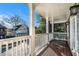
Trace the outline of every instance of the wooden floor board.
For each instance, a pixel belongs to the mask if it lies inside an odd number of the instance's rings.
[[[50,43],[47,48],[45,48],[45,50],[42,51],[38,56],[42,56],[42,55],[45,56],[45,55],[47,56],[47,55],[49,56],[51,55],[54,56],[54,54],[50,52],[50,50],[47,49],[50,48],[52,49],[52,52],[55,52],[55,55],[57,55],[57,56],[72,56],[72,53],[71,52],[68,44],[67,41],[63,41],[63,40],[53,40]],[[48,51],[47,54],[46,53],[45,51]],[[49,55],[48,55],[49,52]],[[44,52],[45,52],[45,53]],[[45,55],[44,54],[45,54]]]

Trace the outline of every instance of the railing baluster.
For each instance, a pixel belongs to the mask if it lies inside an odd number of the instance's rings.
[[[20,57],[22,53],[22,49],[21,48],[22,48],[21,44],[22,46],[21,40],[20,38],[20,55]]]
[[[26,57],[26,41],[25,40],[27,39],[24,40],[25,44],[24,42],[24,47],[25,55]]]
[[[25,38],[25,56],[27,56],[27,42],[26,44],[27,40]]]
[[[29,44],[27,44],[27,55],[31,55],[31,37],[29,37],[30,41],[29,39]],[[29,48],[28,47],[29,45]],[[28,51],[29,50],[29,53]]]
[[[16,40],[16,57],[18,54],[17,49],[18,51],[17,45],[18,47],[18,42]]]
[[[24,55],[22,56],[25,56],[25,39],[23,42],[24,46],[23,44],[24,50],[23,48],[24,52]]]
[[[6,42],[6,56],[8,56],[8,42]]]
[[[2,49],[1,45],[1,41],[0,44],[0,57],[2,53],[1,52],[1,47]]]
[[[28,50],[27,44],[27,40],[25,38],[25,54],[27,57],[27,48]]]
[[[22,39],[21,42],[21,57],[23,54],[23,49],[22,44],[23,46]]]
[[[23,39],[23,56],[25,56],[25,41]]]
[[[13,41],[12,44],[12,57],[14,53]]]
[[[22,39],[22,56],[24,56],[24,44]]]

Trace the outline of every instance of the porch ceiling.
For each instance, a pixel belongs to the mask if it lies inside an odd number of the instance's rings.
[[[75,5],[72,3],[42,3],[38,4],[34,4],[36,5],[36,9],[34,10],[38,10],[43,17],[45,17],[47,8],[48,8],[48,13],[49,17],[53,17],[54,20],[62,20],[60,19],[66,20],[69,15],[69,10],[70,6]]]

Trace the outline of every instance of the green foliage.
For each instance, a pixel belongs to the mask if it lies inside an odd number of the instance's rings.
[[[40,22],[40,26],[37,28],[36,28],[35,32],[37,33],[35,34],[45,33],[46,31],[46,23],[45,18],[42,18]]]
[[[42,33],[40,29],[36,29],[35,32],[36,30],[36,34],[38,34]]]
[[[54,32],[66,32],[66,27],[65,23],[62,23],[58,24],[54,24]]]

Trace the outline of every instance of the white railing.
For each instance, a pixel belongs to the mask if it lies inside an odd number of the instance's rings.
[[[48,37],[49,41],[50,41],[54,39],[53,34],[54,33],[50,33],[48,34],[49,38]]]
[[[48,43],[48,34],[36,34],[35,37],[35,50],[36,52],[43,47]]]
[[[36,34],[35,37],[35,51],[37,52],[41,49],[48,44],[48,42],[55,39],[58,40],[66,40],[67,38],[67,33],[63,33],[53,32],[55,33],[51,33],[45,34],[47,33],[43,34]]]
[[[52,34],[54,35],[54,39],[61,40],[67,40],[67,33],[55,32]]]
[[[18,37],[6,39],[1,39],[0,42],[0,56],[22,56],[29,55],[29,42],[30,36],[20,36],[22,37]]]
[[[22,37],[17,37],[6,39],[1,39],[0,42],[0,56],[25,56],[30,55],[30,51],[29,44],[31,37],[29,36],[20,36]],[[35,37],[35,54],[37,52],[44,47],[47,46],[48,42],[52,40],[52,39],[65,40],[67,37],[67,33],[60,33],[54,32],[56,33],[52,33],[46,34],[47,33],[43,34],[36,34]]]

